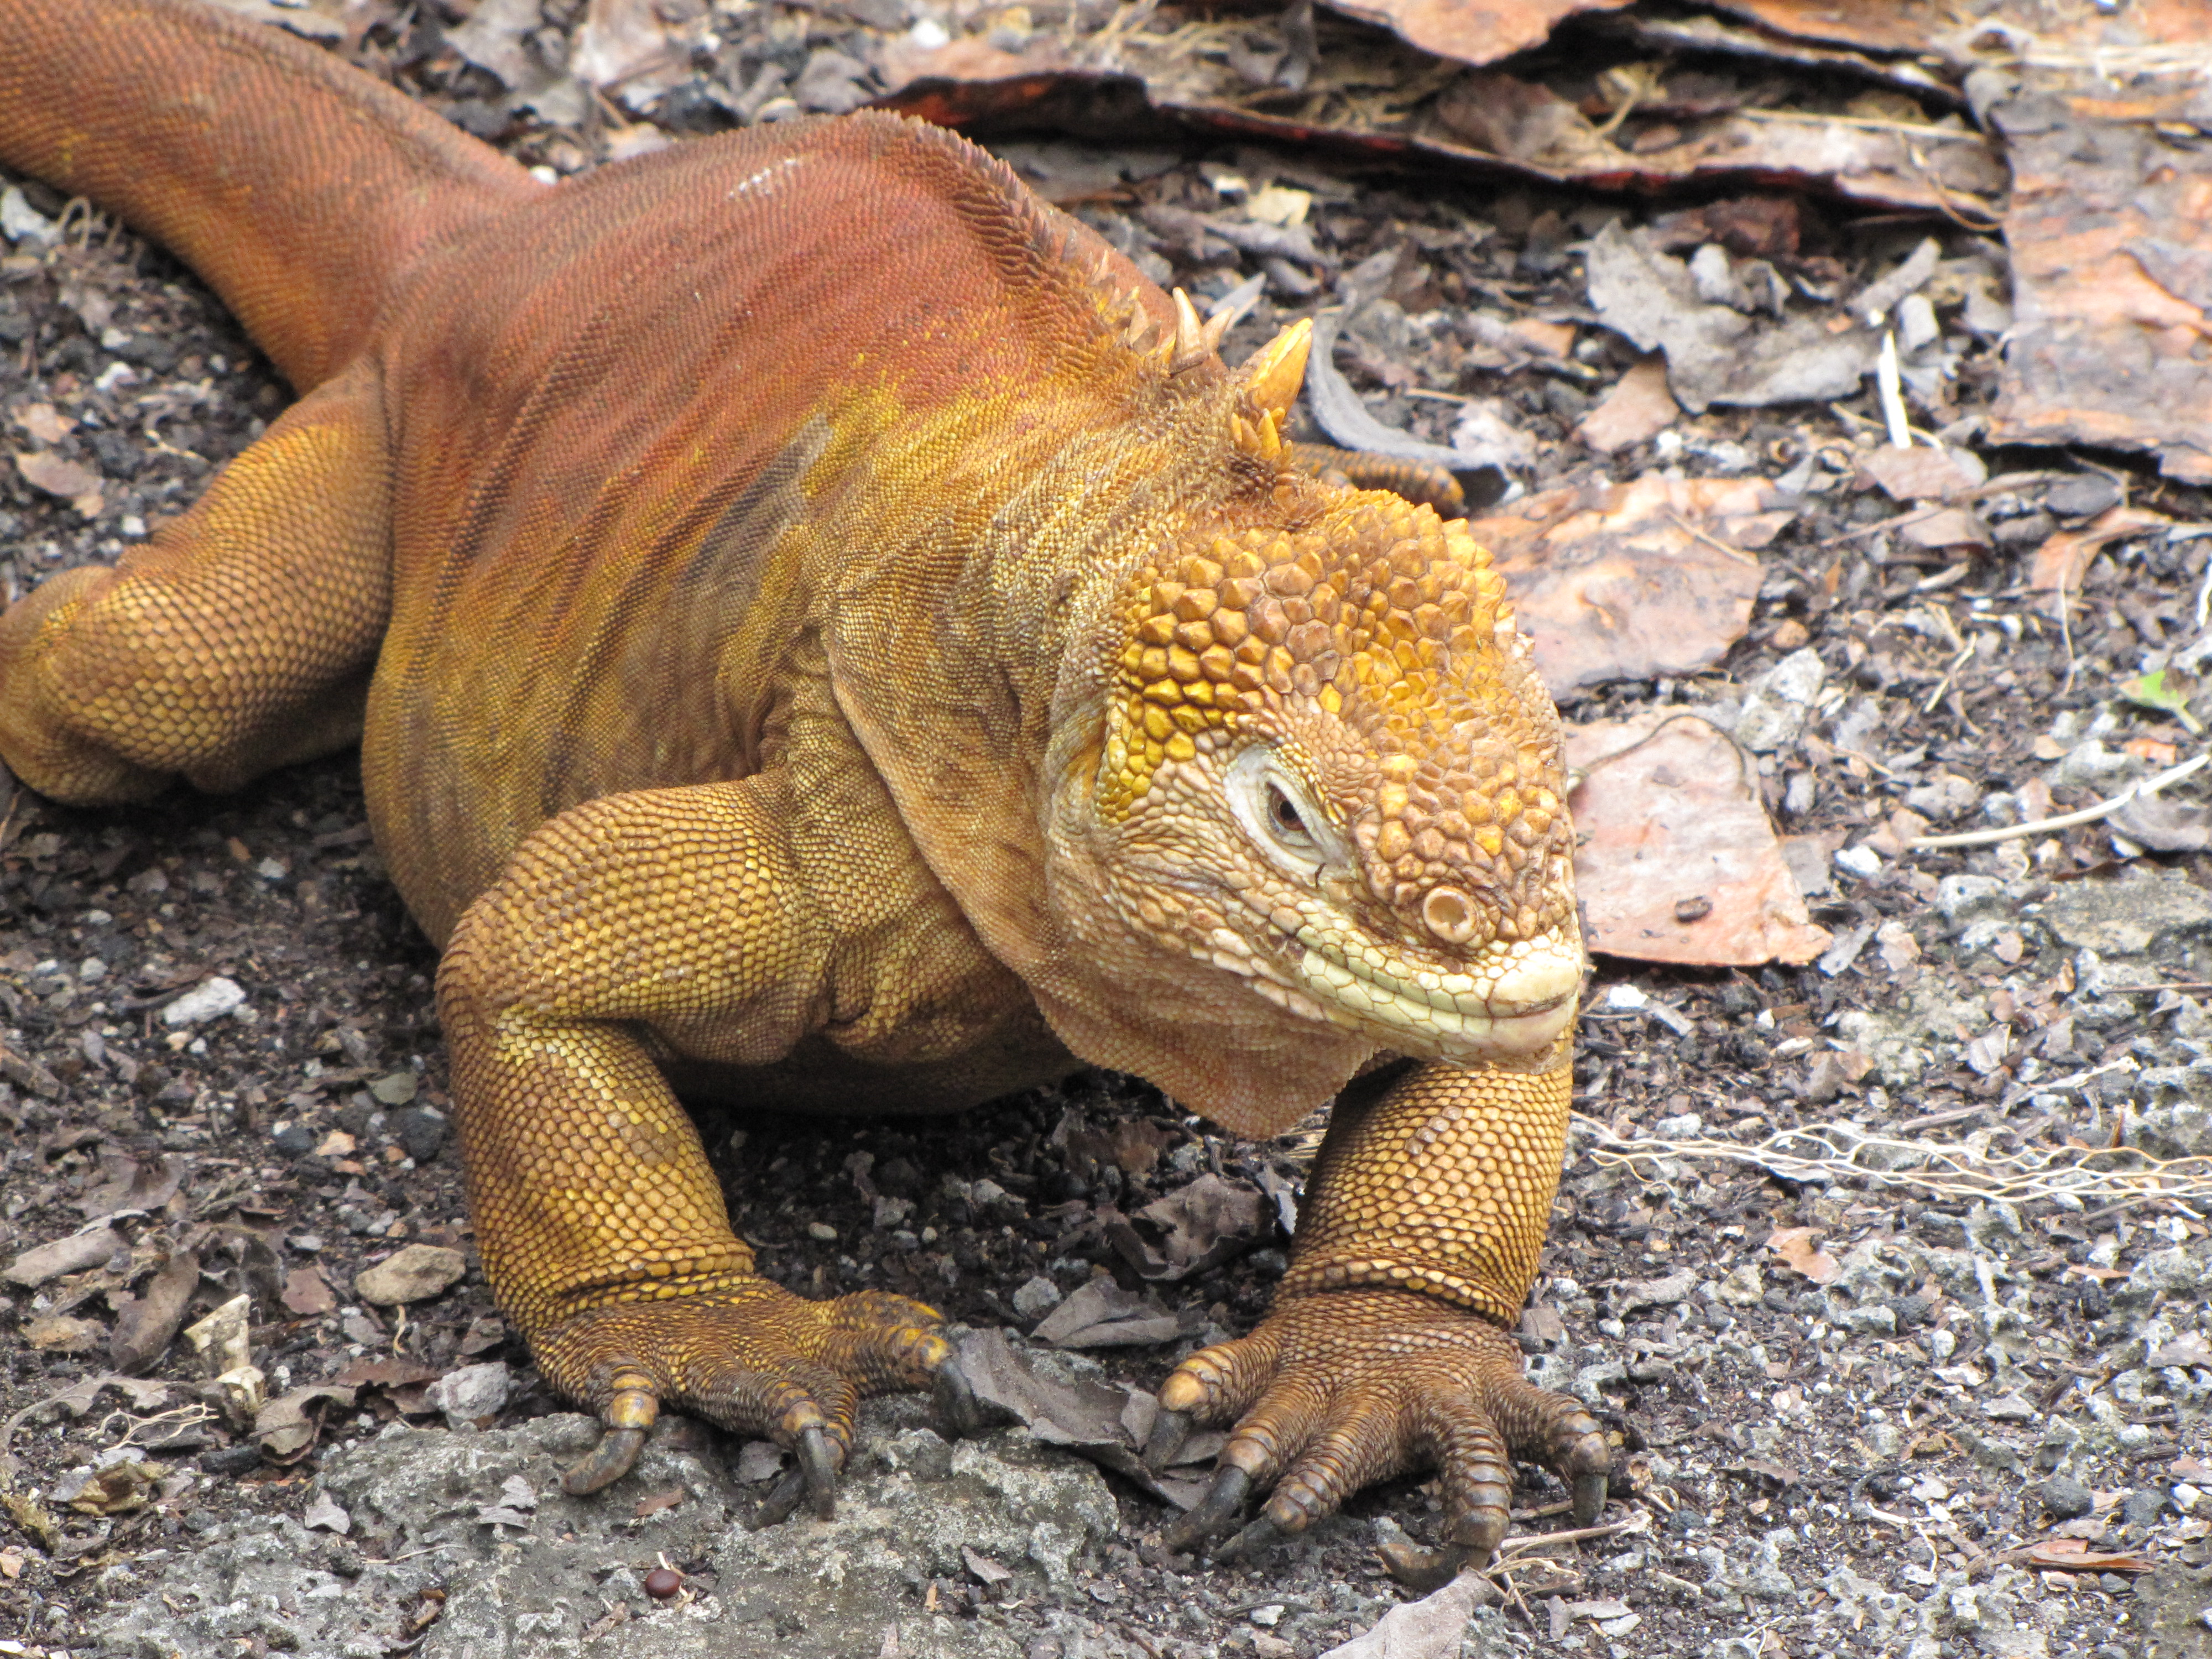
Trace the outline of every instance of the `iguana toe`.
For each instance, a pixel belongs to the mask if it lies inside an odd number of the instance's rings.
[[[833,1509],[836,1480],[853,1443],[854,1412],[861,1397],[933,1383],[941,1420],[956,1431],[973,1422],[973,1395],[957,1370],[936,1310],[902,1297],[869,1291],[822,1303],[806,1301],[754,1274],[723,1274],[662,1300],[627,1302],[583,1310],[532,1339],[539,1365],[555,1389],[596,1409],[606,1426],[599,1444],[563,1479],[571,1493],[595,1492],[629,1473],[662,1405],[678,1407],[736,1432],[767,1437],[796,1453],[796,1463],[762,1505],[761,1521],[781,1520],[804,1502],[825,1519]]]
[[[1546,1464],[1571,1483],[1578,1524],[1588,1524],[1602,1504],[1610,1450],[1596,1421],[1572,1399],[1536,1388],[1523,1377],[1518,1346],[1489,1322],[1414,1292],[1362,1289],[1289,1299],[1247,1338],[1201,1351],[1187,1360],[1160,1390],[1163,1408],[1206,1423],[1235,1422],[1210,1495],[1163,1535],[1170,1549],[1197,1547],[1233,1526],[1249,1492],[1273,1488],[1261,1515],[1213,1553],[1218,1559],[1251,1556],[1331,1513],[1360,1487],[1426,1465],[1439,1470],[1445,1545],[1436,1552],[1402,1548],[1385,1559],[1398,1577],[1424,1582],[1492,1555],[1508,1525],[1515,1456]]]

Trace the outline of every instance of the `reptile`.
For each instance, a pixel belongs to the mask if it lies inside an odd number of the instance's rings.
[[[684,1097],[827,1113],[950,1111],[1094,1066],[1135,1073],[1235,1133],[1270,1136],[1334,1099],[1276,1297],[1249,1334],[1191,1353],[1160,1386],[1156,1467],[1200,1424],[1229,1427],[1210,1489],[1164,1541],[1232,1558],[1303,1529],[1367,1483],[1424,1467],[1440,1471],[1442,1542],[1400,1565],[1431,1576],[1488,1556],[1504,1532],[1515,1456],[1557,1470],[1586,1522],[1604,1501],[1608,1442],[1579,1404],[1529,1383],[1511,1330],[1533,1280],[1563,1158],[1581,968],[1558,720],[1486,550],[1429,507],[1299,463],[1283,436],[1310,350],[1305,320],[1227,368],[1221,330],[959,136],[882,112],[801,120],[698,139],[550,185],[387,86],[299,40],[188,0],[0,0],[0,161],[109,208],[203,275],[300,395],[188,509],[108,567],[58,573],[0,617],[0,759],[44,796],[85,806],[146,800],[179,781],[214,792],[357,742],[374,841],[414,918],[443,951],[436,985],[467,1198],[487,1279],[551,1386],[605,1425],[568,1485],[588,1492],[624,1474],[664,1407],[776,1440],[795,1454],[765,1516],[830,1511],[861,1396],[932,1387],[954,1427],[974,1413],[937,1312],[883,1291],[805,1300],[764,1277],[732,1226]]]

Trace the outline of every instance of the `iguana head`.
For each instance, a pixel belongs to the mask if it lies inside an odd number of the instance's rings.
[[[1283,1010],[1358,1032],[1379,1048],[1455,1063],[1532,1061],[1553,1054],[1571,1021],[1582,967],[1558,720],[1487,554],[1461,526],[1383,492],[1349,490],[1285,474],[1150,556],[1122,592],[1107,633],[1109,708],[1089,802],[1109,856],[1100,888],[1127,927],[1231,975]],[[1254,357],[1231,381],[1230,423],[1234,447],[1262,465],[1280,454],[1279,428],[1302,379],[1310,330],[1302,323]]]

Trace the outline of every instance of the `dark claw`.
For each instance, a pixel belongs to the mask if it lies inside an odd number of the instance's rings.
[[[1163,1410],[1158,1413],[1154,1425],[1142,1450],[1141,1458],[1146,1468],[1155,1476],[1169,1467],[1188,1438],[1191,1427],[1190,1413]]]
[[[1378,1550],[1387,1571],[1401,1583],[1425,1594],[1435,1591],[1453,1580],[1478,1554],[1472,1546],[1454,1544],[1430,1550],[1403,1536],[1386,1542]]]
[[[1218,1563],[1253,1559],[1284,1537],[1281,1528],[1271,1516],[1263,1514],[1211,1552],[1211,1558]]]
[[[933,1382],[933,1416],[945,1439],[956,1439],[975,1433],[981,1418],[975,1395],[957,1360],[947,1358],[936,1371]]]
[[[748,1523],[748,1529],[757,1531],[781,1523],[795,1511],[806,1489],[805,1474],[800,1468],[795,1467],[784,1472],[756,1510]]]
[[[647,1437],[644,1428],[611,1427],[605,1430],[594,1448],[585,1458],[565,1473],[562,1480],[564,1491],[571,1496],[583,1496],[598,1492],[627,1474],[634,1466]]]
[[[819,1427],[809,1427],[802,1435],[796,1450],[811,1512],[821,1521],[834,1519],[836,1489],[836,1468],[828,1439]]]
[[[1608,1486],[1607,1471],[1601,1470],[1577,1475],[1573,1480],[1571,1490],[1572,1517],[1577,1528],[1586,1528],[1595,1524],[1607,1500]]]
[[[1163,1531],[1163,1541],[1169,1549],[1178,1552],[1191,1549],[1227,1528],[1240,1512],[1253,1485],[1250,1477],[1243,1470],[1232,1466],[1220,1468],[1206,1498]]]

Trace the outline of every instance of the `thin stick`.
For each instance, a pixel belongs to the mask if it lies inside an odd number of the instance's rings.
[[[1905,849],[1913,851],[1990,845],[2098,822],[2115,812],[2139,797],[2152,796],[2212,763],[2212,754],[2204,754],[2135,784],[2112,798],[2079,811],[1996,829],[1912,838],[1904,843]]]
[[[1902,383],[1894,332],[1886,329],[1876,365],[1877,387],[1890,447],[1905,450],[1911,447],[1909,422],[1902,394]]]

